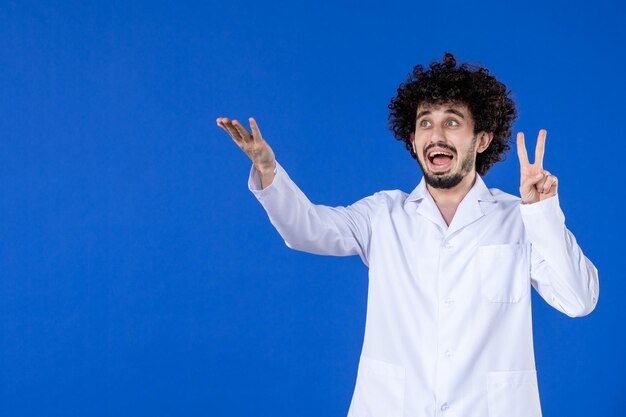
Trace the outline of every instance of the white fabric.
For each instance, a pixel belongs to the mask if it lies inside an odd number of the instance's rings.
[[[551,305],[571,317],[586,315],[595,308],[599,290],[597,269],[583,254],[574,237],[566,228],[557,196],[532,204],[523,205],[519,198],[496,189],[489,190],[478,174],[474,185],[460,204],[448,228],[423,180],[409,195],[398,190],[378,192],[347,207],[332,207],[312,204],[278,163],[277,172],[272,184],[261,191],[259,173],[252,167],[249,179],[249,188],[266,210],[272,223],[290,248],[322,255],[358,255],[369,268],[368,300],[365,335],[349,417],[452,416],[475,417],[541,417],[533,348],[530,285]]]

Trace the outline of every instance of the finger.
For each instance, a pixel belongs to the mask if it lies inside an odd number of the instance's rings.
[[[545,143],[547,132],[545,129],[541,129],[539,133],[536,146],[534,164],[540,168],[542,168],[545,148]]]
[[[233,130],[233,126],[229,123],[231,122],[226,118],[218,118],[217,121],[217,125],[223,129],[228,132],[229,128]]]
[[[222,121],[222,126],[236,143],[241,147],[244,143],[244,141],[241,137],[236,128],[233,126],[231,121],[227,118],[223,118]]]
[[[517,146],[517,150],[518,156],[520,163],[521,166],[529,165],[528,157],[525,145],[525,141],[523,132],[518,132],[517,135],[517,141],[516,139]]]
[[[546,185],[548,181],[551,176],[550,172],[549,172],[545,170],[543,171],[542,172],[542,179],[538,182],[536,186],[538,191],[543,194],[545,188],[546,191],[549,188]]]
[[[550,188],[548,192],[548,194],[557,194],[558,186],[558,179],[559,178],[555,177],[553,184]]]
[[[545,180],[545,175],[541,172],[537,174],[532,176],[523,177],[520,184],[520,188],[526,189],[529,188],[536,188],[539,183]]]
[[[245,138],[237,128],[236,123],[239,123],[235,120],[231,121],[227,119],[227,123],[226,126],[228,130],[231,135],[238,143],[242,144],[245,142]]]
[[[220,118],[222,117],[216,119],[217,125],[222,128],[224,128],[224,118]]]
[[[539,195],[535,186],[527,181],[520,184],[520,195],[522,198],[523,202],[529,202],[536,201]]]
[[[556,191],[556,187],[558,186],[558,178],[552,175],[547,178],[546,183],[544,187],[544,191],[539,191],[544,194],[550,194],[554,191]]]
[[[544,187],[549,177],[545,176],[535,185],[535,186],[537,190],[539,193],[543,193]]]
[[[260,132],[259,128],[254,118],[250,117],[249,120],[252,133],[253,140],[257,140],[262,139],[262,136]]]
[[[252,141],[252,137],[248,130],[239,122],[237,120],[233,120],[233,124],[240,135],[246,142]]]

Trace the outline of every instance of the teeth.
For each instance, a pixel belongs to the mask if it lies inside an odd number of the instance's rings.
[[[453,155],[450,153],[445,152],[441,151],[436,151],[429,154],[429,158],[432,158],[438,155],[443,155],[452,157]]]

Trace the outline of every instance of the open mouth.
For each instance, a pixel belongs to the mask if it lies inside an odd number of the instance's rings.
[[[452,163],[454,158],[454,154],[452,152],[445,150],[438,149],[429,151],[427,155],[427,159],[429,163],[429,167],[431,171],[438,173],[442,173],[448,171],[452,167]]]

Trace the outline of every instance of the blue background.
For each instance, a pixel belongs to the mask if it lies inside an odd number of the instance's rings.
[[[548,129],[545,167],[560,177],[560,199],[570,229],[600,272],[600,299],[596,310],[588,317],[570,320],[533,294],[535,349],[544,416],[626,415],[625,310],[623,191],[625,143],[625,10],[622,1],[570,2],[335,2],[324,0],[297,2],[148,2],[112,1],[1,1],[0,18],[0,416],[344,416],[354,387],[365,322],[368,271],[358,258],[319,257],[287,249],[246,185],[250,161],[214,122],[220,115],[245,121],[254,115],[278,159],[313,202],[344,206],[384,188],[411,191],[421,178],[418,166],[386,128],[389,101],[414,65],[440,58],[445,50],[488,68],[512,89],[521,115],[514,129],[525,131],[531,155],[538,129]],[[518,194],[519,168],[514,148],[506,161],[494,167],[485,178],[487,185]]]

